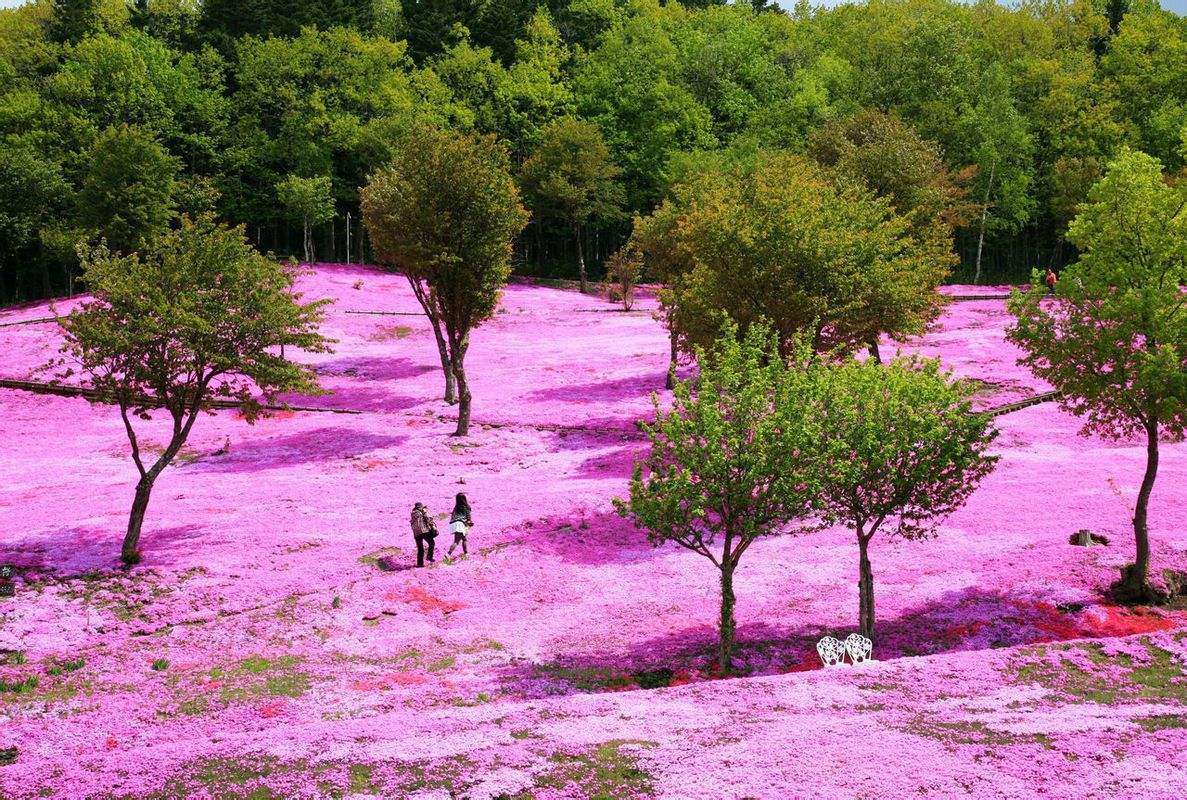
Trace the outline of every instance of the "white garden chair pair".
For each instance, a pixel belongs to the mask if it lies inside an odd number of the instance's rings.
[[[871,661],[873,644],[870,639],[857,633],[852,633],[843,642],[831,636],[824,637],[817,643],[817,651],[825,667],[839,666],[844,664],[846,655],[850,658],[851,662],[855,665]]]

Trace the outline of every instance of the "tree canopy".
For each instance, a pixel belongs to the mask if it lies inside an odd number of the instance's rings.
[[[758,538],[798,527],[810,528],[816,485],[809,452],[817,433],[813,418],[812,393],[807,389],[814,374],[804,369],[812,355],[807,348],[798,345],[787,362],[779,354],[778,338],[763,324],[752,325],[742,337],[728,322],[711,349],[697,348],[700,371],[695,381],[677,383],[670,410],[662,410],[656,397],[655,421],[642,425],[652,446],[647,457],[635,463],[628,500],[616,500],[617,509],[646,532],[652,545],[673,543],[706,558],[718,571],[721,590],[718,666],[725,675],[731,670],[734,640],[734,576],[743,555]]]
[[[666,299],[676,304],[671,320],[683,342],[705,344],[713,339],[723,312],[743,329],[758,319],[770,320],[784,346],[803,333],[818,350],[851,350],[875,342],[883,333],[895,338],[921,333],[941,309],[935,289],[948,272],[949,257],[931,242],[913,231],[910,219],[894,213],[888,202],[849,182],[834,183],[818,166],[795,154],[763,151],[748,163],[726,165],[714,174],[696,179],[696,188],[656,212],[660,218],[673,220],[667,234],[671,241],[660,245],[660,260],[672,260],[667,251],[674,249],[689,268],[682,273],[679,294]]]

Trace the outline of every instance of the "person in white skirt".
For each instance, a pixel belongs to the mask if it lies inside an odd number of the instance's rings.
[[[464,493],[457,493],[453,511],[450,517],[450,529],[455,537],[447,552],[447,557],[451,557],[455,549],[460,545],[463,555],[467,555],[467,533],[469,529],[473,525],[470,506]]]

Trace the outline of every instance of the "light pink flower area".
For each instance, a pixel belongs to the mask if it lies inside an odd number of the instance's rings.
[[[933,541],[875,540],[872,550],[879,623],[875,663],[822,670],[814,646],[822,634],[847,635],[857,624],[857,554],[852,535],[842,530],[763,540],[750,549],[737,577],[740,679],[713,679],[711,668],[718,599],[712,566],[675,546],[656,549],[611,509],[643,444],[634,426],[663,384],[668,347],[649,298],[628,314],[596,297],[524,285],[508,287],[496,318],[474,333],[468,361],[475,399],[473,435],[453,439],[433,337],[404,280],[368,269],[326,265],[301,282],[307,297],[333,297],[326,325],[336,350],[316,361],[329,395],[291,403],[337,410],[280,412],[251,426],[227,410],[200,419],[187,447],[157,483],[142,540],[144,563],[127,573],[116,562],[134,481],[126,438],[113,408],[0,388],[0,562],[17,566],[16,597],[1,600],[0,670],[0,797],[100,797],[717,798],[1182,798],[1187,795],[1187,642],[1182,611],[1117,609],[1101,593],[1134,554],[1129,520],[1144,461],[1142,446],[1080,437],[1078,422],[1049,403],[1001,416],[1000,465]],[[955,301],[932,333],[902,349],[939,357],[957,373],[982,381],[984,408],[1048,389],[1016,364],[1001,299]],[[1166,445],[1151,512],[1155,570],[1187,567],[1187,445]],[[417,499],[444,516],[458,490],[467,493],[475,514],[468,558],[442,562],[450,538],[443,523],[436,566],[415,570],[408,510]],[[0,328],[3,378],[25,378],[56,350],[56,327],[37,322]],[[1082,527],[1109,538],[1107,546],[1073,547],[1068,538]],[[44,306],[0,313],[0,324],[48,315]]]

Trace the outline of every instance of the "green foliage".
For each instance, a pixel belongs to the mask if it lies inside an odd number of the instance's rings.
[[[532,209],[541,217],[554,216],[578,228],[593,220],[610,220],[620,217],[623,194],[618,182],[620,171],[611,158],[599,129],[590,122],[569,118],[553,123],[541,133],[540,141],[521,169],[521,185]]]
[[[950,250],[952,229],[966,222],[970,215],[962,176],[954,175],[945,164],[942,151],[936,143],[925,140],[910,126],[897,117],[874,111],[863,111],[848,117],[830,121],[813,133],[810,140],[810,153],[819,162],[835,171],[840,178],[863,186],[876,196],[887,200],[896,212],[910,220],[912,229],[924,236],[933,236],[939,240],[937,244]]]
[[[1014,293],[1010,306],[1018,320],[1009,333],[1011,340],[1025,348],[1024,363],[1062,392],[1061,402],[1067,410],[1086,419],[1086,432],[1121,439],[1143,432],[1147,423],[1156,423],[1170,436],[1180,435],[1187,426],[1187,382],[1182,373],[1187,360],[1187,314],[1180,287],[1187,282],[1187,189],[1165,184],[1158,161],[1143,154],[1125,150],[1110,165],[1104,178],[1095,185],[1068,234],[1081,251],[1081,259],[1061,274],[1053,301],[1045,301],[1042,281],[1035,281],[1028,293]]]
[[[834,180],[853,180],[886,199],[902,215],[914,200],[913,230],[922,237],[930,214],[936,249],[959,256],[961,277],[980,270],[998,280],[1022,278],[1033,266],[1060,268],[1078,255],[1064,237],[1068,223],[1120,146],[1150,152],[1173,174],[1187,159],[1186,22],[1152,3],[1097,2],[1025,3],[1014,7],[949,0],[883,0],[783,13],[764,3],[665,3],[654,0],[503,1],[251,0],[43,0],[0,12],[0,301],[63,293],[71,287],[74,241],[90,229],[77,202],[97,138],[124,124],[149,136],[177,163],[173,203],[181,213],[213,212],[229,222],[245,223],[257,244],[288,255],[306,250],[311,237],[297,234],[276,201],[275,186],[289,175],[329,176],[339,218],[309,231],[324,258],[344,257],[343,217],[359,218],[359,189],[372,171],[389,163],[404,135],[423,124],[499,137],[517,167],[528,159],[551,124],[570,118],[597,125],[620,176],[627,216],[648,216],[687,179],[686,164],[775,148],[822,158]],[[569,278],[572,225],[543,215],[518,250],[525,270]],[[594,218],[581,240],[593,273],[629,234],[625,223]],[[955,186],[968,198],[949,197],[938,217],[927,210]]]
[[[814,372],[804,369],[812,355],[800,343],[792,347],[790,363],[780,357],[777,339],[768,327],[755,323],[741,339],[728,323],[711,350],[697,349],[700,372],[695,382],[677,383],[670,411],[661,410],[657,396],[655,421],[642,425],[651,445],[650,453],[635,465],[627,501],[615,499],[616,510],[644,530],[653,546],[672,542],[708,559],[720,573],[722,592],[719,665],[724,672],[730,670],[734,625],[733,574],[742,556],[757,539],[794,526],[806,526],[816,489],[809,453],[818,434],[814,421],[810,389]]]
[[[122,124],[104,131],[94,143],[87,155],[87,164],[76,199],[76,219],[85,230],[104,240],[113,251],[126,253],[137,249],[146,241],[162,233],[173,217],[175,181],[180,164],[148,133]]]
[[[242,230],[218,225],[208,219],[186,220],[178,228],[160,235],[141,253],[120,256],[102,245],[82,251],[84,278],[93,297],[62,320],[68,369],[79,371],[91,387],[115,398],[137,416],[147,416],[156,405],[184,417],[203,408],[210,400],[224,398],[240,401],[252,417],[258,410],[257,391],[266,399],[285,391],[317,391],[311,369],[288,360],[277,352],[282,345],[316,352],[328,351],[328,342],[317,331],[326,300],[302,304],[292,292],[294,273],[277,262],[254,251],[244,239]]]
[[[1149,599],[1146,509],[1157,473],[1159,437],[1180,439],[1187,430],[1187,318],[1182,289],[1187,280],[1187,187],[1165,183],[1159,161],[1147,155],[1124,149],[1110,164],[1104,177],[1094,186],[1068,234],[1081,253],[1079,260],[1060,275],[1054,298],[1047,300],[1037,273],[1029,292],[1013,294],[1009,308],[1017,319],[1007,336],[1026,351],[1021,361],[1061,392],[1061,406],[1085,420],[1084,432],[1119,439],[1145,434],[1148,461],[1134,516],[1137,559],[1122,588],[1124,596]]]
[[[885,334],[896,338],[919,333],[938,315],[941,301],[934,290],[947,273],[948,256],[930,240],[915,235],[909,219],[896,215],[884,200],[873,198],[862,188],[833,181],[817,167],[797,156],[779,152],[760,152],[752,162],[700,177],[657,212],[670,239],[660,245],[659,260],[683,265],[679,294],[665,299],[676,304],[669,320],[685,343],[704,344],[716,334],[718,315],[726,312],[743,330],[760,317],[771,321],[784,346],[805,332],[816,349],[855,349]],[[653,232],[639,239],[643,248],[657,240]]]
[[[334,217],[335,207],[332,195],[332,183],[329,176],[306,178],[295,175],[290,175],[276,185],[276,191],[279,202],[297,220],[302,222],[304,234],[304,253],[306,262],[312,262],[314,258],[313,244],[311,237],[311,227],[330,220]]]
[[[290,175],[276,185],[278,201],[297,219],[316,224],[326,221],[334,215],[333,199],[331,195],[331,182],[328,176],[305,178],[295,175]]]
[[[201,27],[211,42],[224,47],[234,40],[244,36],[274,36],[295,37],[306,28],[328,29],[343,26],[367,30],[371,27],[374,17],[372,3],[353,0],[203,0],[201,4]]]
[[[568,118],[552,124],[541,132],[539,142],[521,169],[520,182],[530,206],[538,217],[558,219],[573,230],[576,240],[580,278],[585,289],[586,272],[582,234],[587,225],[610,222],[622,218],[623,191],[618,181],[621,171],[613,161],[597,126],[587,121]]]
[[[878,531],[912,540],[933,534],[937,522],[960,507],[998,461],[986,451],[998,434],[987,417],[971,413],[972,387],[941,371],[938,361],[897,360],[884,365],[869,361],[848,360],[829,366],[818,386],[816,419],[822,435],[812,456],[820,493],[814,498],[824,522],[848,526],[857,535],[860,557],[860,590],[859,617],[863,634],[873,639],[874,625],[873,575],[868,556],[868,543]]]

